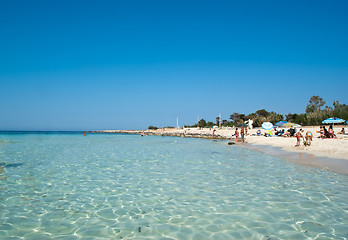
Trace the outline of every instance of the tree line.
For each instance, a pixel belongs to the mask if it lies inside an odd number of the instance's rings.
[[[271,111],[270,112],[264,109],[257,110],[256,112],[248,114],[234,112],[229,116],[229,120],[222,120],[218,117],[216,117],[215,122],[209,121],[204,120],[206,119],[200,119],[198,123],[190,126],[184,126],[187,127],[208,127],[219,126],[221,121],[221,126],[230,127],[234,127],[242,124],[249,119],[253,120],[253,127],[260,127],[263,122],[270,122],[274,124],[279,121],[285,120],[291,122],[299,124],[303,126],[316,125],[322,124],[322,121],[328,118],[332,117],[336,117],[348,120],[348,105],[339,103],[339,101],[334,101],[332,107],[328,106],[323,106],[327,103],[319,96],[312,96],[309,100],[304,113],[299,114],[295,113],[290,113],[284,116],[284,115]]]

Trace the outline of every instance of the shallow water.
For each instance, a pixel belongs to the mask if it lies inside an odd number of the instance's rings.
[[[135,135],[109,134],[89,134],[85,137],[80,133],[36,133],[26,134],[0,133],[0,239],[169,239],[348,239],[348,176],[320,169],[297,165],[274,156],[237,146],[228,146],[225,141],[212,142],[212,140],[154,136],[142,137]]]

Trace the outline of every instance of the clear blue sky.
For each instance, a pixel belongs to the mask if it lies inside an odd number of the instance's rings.
[[[250,113],[263,108],[284,114],[304,112],[309,99],[312,95],[320,95],[330,107],[335,99],[348,105],[348,1],[187,1],[54,1],[1,1],[0,9],[0,130],[70,130],[133,129],[146,128],[150,125],[160,126],[175,126],[177,116],[180,124],[194,124],[198,116],[213,121],[220,112],[225,120],[234,112]]]

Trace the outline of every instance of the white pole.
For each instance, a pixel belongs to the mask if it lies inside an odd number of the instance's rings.
[[[221,113],[219,113],[219,128],[221,128]]]
[[[177,116],[177,129],[179,129],[178,118]]]

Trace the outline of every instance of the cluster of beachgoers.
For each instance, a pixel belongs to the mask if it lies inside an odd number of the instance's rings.
[[[162,128],[154,130],[106,130],[101,132],[112,133],[117,133],[138,134],[142,136],[153,135],[167,136],[188,137],[214,139],[229,139],[231,144],[243,144],[243,142],[248,143],[243,145],[257,145],[276,147],[279,147],[287,151],[313,154],[311,155],[333,158],[348,159],[348,134],[345,133],[344,129],[345,125],[333,125],[327,131],[325,126],[312,126],[284,128],[275,127],[275,128],[268,130],[262,128],[236,127],[230,127],[198,128]],[[241,134],[243,131],[243,137]]]

